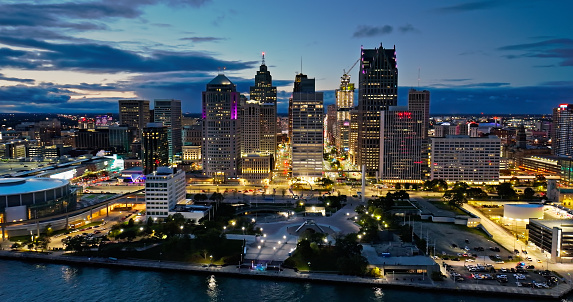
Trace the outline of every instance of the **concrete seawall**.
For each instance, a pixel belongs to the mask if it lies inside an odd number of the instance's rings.
[[[331,284],[338,283],[359,285],[363,286],[409,290],[457,293],[461,295],[469,295],[488,296],[494,295],[524,299],[560,299],[572,290],[570,284],[561,284],[549,289],[526,288],[520,287],[510,287],[494,285],[465,283],[454,283],[449,280],[423,284],[404,281],[395,281],[384,279],[317,273],[299,273],[289,269],[281,271],[259,271],[247,269],[239,269],[234,266],[216,267],[202,267],[197,265],[183,263],[133,259],[120,259],[116,261],[105,258],[92,258],[62,254],[48,254],[6,251],[0,251],[0,259],[4,259],[35,262],[42,262],[62,264],[83,265],[87,266],[126,269],[156,271],[172,271],[202,274],[271,280],[278,280],[300,282],[311,282]]]

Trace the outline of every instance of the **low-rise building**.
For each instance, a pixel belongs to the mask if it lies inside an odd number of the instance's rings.
[[[186,184],[185,176],[185,172],[176,168],[166,167],[158,167],[156,171],[150,174],[146,175],[145,196],[147,216],[154,219],[159,218],[165,218],[169,215],[169,211],[175,208],[178,202],[186,200],[186,192],[185,188]]]
[[[270,180],[272,176],[272,155],[266,155],[253,153],[243,155],[241,159],[242,160],[241,165],[242,179],[244,179],[245,184],[257,185],[261,185]]]
[[[570,219],[558,220],[546,220],[530,219],[528,225],[527,225],[529,241],[544,251],[549,253],[553,259],[566,258],[573,258],[573,224]]]

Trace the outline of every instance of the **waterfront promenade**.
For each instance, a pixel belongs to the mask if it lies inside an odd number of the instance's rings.
[[[372,278],[308,272],[298,272],[288,269],[280,271],[262,271],[247,269],[240,269],[235,266],[216,266],[204,267],[199,265],[186,263],[130,259],[111,260],[106,258],[92,258],[76,256],[59,252],[48,254],[26,252],[0,251],[0,259],[6,259],[64,264],[83,265],[98,267],[144,270],[186,272],[200,274],[224,275],[238,277],[268,279],[303,282],[342,283],[379,287],[408,289],[420,291],[424,290],[431,291],[443,291],[477,295],[489,295],[494,294],[499,296],[529,298],[559,299],[571,291],[571,284],[561,283],[553,288],[547,289],[512,287],[466,283],[455,283],[449,279],[439,282],[429,280],[417,281],[407,278]]]

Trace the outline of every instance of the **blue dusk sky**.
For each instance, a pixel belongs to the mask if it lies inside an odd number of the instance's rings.
[[[334,90],[338,87],[343,70],[348,70],[360,56],[360,48],[396,47],[399,73],[399,104],[405,104],[409,88],[431,90],[431,113],[548,113],[560,103],[573,103],[573,0],[435,0],[371,0],[359,1],[313,0],[270,1],[254,0],[116,0],[57,1],[3,0],[0,7],[0,112],[106,113],[118,111],[117,99],[181,99],[184,112],[199,113],[201,105],[201,92],[222,67],[241,93],[247,93],[261,62],[261,53],[265,52],[266,63],[278,88],[279,112],[286,112],[295,74],[301,71],[316,79],[317,90],[325,92],[325,104],[334,103]],[[357,82],[358,65],[351,72],[352,82]]]

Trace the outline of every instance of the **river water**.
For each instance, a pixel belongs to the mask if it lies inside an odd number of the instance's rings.
[[[338,301],[360,302],[365,301],[383,301],[444,302],[454,301],[481,302],[504,302],[521,300],[428,292],[419,292],[408,290],[395,290],[353,285],[334,285],[294,282],[281,282],[230,277],[195,275],[186,273],[158,272],[87,267],[74,265],[44,264],[5,260],[0,260],[0,302],[23,301],[170,301],[174,302],[185,301],[287,301],[291,302],[304,301],[314,302],[323,301],[333,302]],[[568,299],[573,301],[573,294]]]

